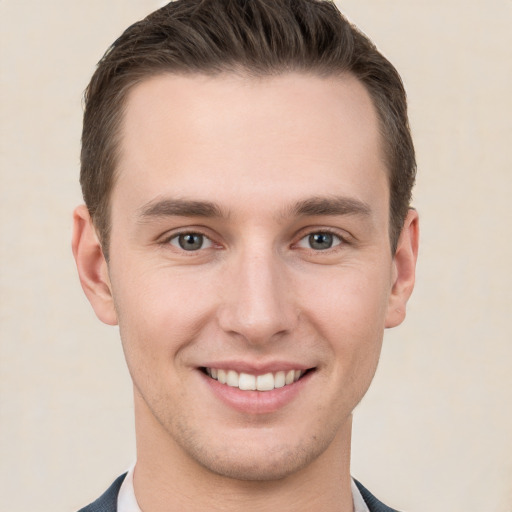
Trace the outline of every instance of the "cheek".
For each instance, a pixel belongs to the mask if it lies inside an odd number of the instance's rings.
[[[130,279],[114,280],[112,284],[123,346],[129,367],[142,365],[162,368],[177,358],[185,347],[192,343],[211,315],[213,300],[211,294],[199,289],[200,281],[166,271],[157,272],[140,272]]]
[[[328,344],[331,355],[330,359],[339,379],[356,383],[356,388],[365,391],[374,375],[381,349],[389,292],[389,282],[380,272],[355,271],[349,272],[341,272],[338,276],[334,275],[330,281],[330,285],[324,293],[310,289],[303,295],[309,298],[309,318],[315,329]]]
[[[304,289],[302,294],[304,307],[317,317],[317,324],[327,329],[351,333],[350,339],[357,338],[372,338],[371,333],[377,334],[383,331],[390,289],[390,278],[386,272],[370,271],[371,267],[362,268],[341,268],[331,274],[326,282],[328,284],[320,289],[315,285],[315,281],[311,280]]]

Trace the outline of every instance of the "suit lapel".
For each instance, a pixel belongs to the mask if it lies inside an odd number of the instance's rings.
[[[101,496],[95,501],[89,505],[79,510],[78,512],[117,512],[117,499],[120,488],[123,481],[126,476],[126,473],[116,479],[112,484],[105,492],[102,496]]]
[[[367,490],[361,483],[356,480],[354,480],[360,492],[370,511],[371,512],[398,512],[398,511],[387,506],[380,501]]]

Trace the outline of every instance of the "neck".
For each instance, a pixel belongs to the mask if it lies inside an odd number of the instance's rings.
[[[265,481],[240,480],[217,474],[199,464],[186,453],[152,415],[136,399],[137,462],[134,474],[134,489],[140,508],[145,512],[196,511],[201,509],[226,512],[237,511],[252,512],[264,510],[293,510],[299,512],[318,510],[325,512],[353,512],[350,477],[350,451],[351,417],[339,430],[326,450],[318,457],[301,469],[283,478]]]

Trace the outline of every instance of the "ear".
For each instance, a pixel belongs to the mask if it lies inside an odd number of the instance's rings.
[[[72,248],[81,284],[84,291],[96,314],[101,321],[110,325],[117,325],[117,318],[111,288],[107,264],[95,229],[87,208],[84,204],[76,208],[73,215],[73,225]]]
[[[402,323],[405,318],[407,302],[414,288],[416,263],[418,254],[419,230],[419,220],[417,212],[413,209],[409,209],[398,242],[396,251],[393,260],[393,283],[388,303],[388,309],[386,317],[385,327],[388,328],[394,327]]]

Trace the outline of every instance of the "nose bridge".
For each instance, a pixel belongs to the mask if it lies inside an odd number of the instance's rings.
[[[223,302],[219,316],[221,327],[227,332],[240,334],[247,342],[254,344],[263,343],[272,340],[276,335],[281,335],[292,330],[297,320],[297,309],[293,303],[291,292],[284,261],[269,244],[259,243],[243,249],[234,258],[229,275],[229,284],[226,288]]]

